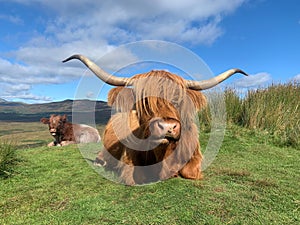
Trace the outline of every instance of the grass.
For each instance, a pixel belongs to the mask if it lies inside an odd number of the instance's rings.
[[[230,126],[227,130],[223,144],[216,159],[206,171],[204,181],[194,181],[177,178],[146,186],[129,187],[114,183],[100,176],[83,158],[76,145],[58,148],[38,147],[20,150],[16,154],[23,160],[14,168],[17,172],[13,177],[0,181],[0,224],[296,224],[300,222],[300,194],[298,188],[300,178],[299,173],[299,150],[290,147],[282,148],[266,143],[253,132],[236,126]],[[203,133],[201,139],[207,140],[207,134]]]
[[[8,143],[7,140],[17,140],[15,155],[20,161],[13,165],[13,176],[0,180],[0,224],[191,224],[300,224],[300,199],[299,184],[300,178],[299,131],[300,117],[299,103],[300,95],[299,84],[292,83],[284,85],[274,85],[265,89],[250,91],[243,97],[232,88],[225,91],[226,116],[228,122],[224,139],[220,150],[215,160],[204,172],[204,180],[194,181],[178,178],[170,179],[166,181],[144,186],[127,187],[113,182],[100,175],[102,169],[95,171],[84,158],[98,151],[100,145],[70,146],[53,148],[43,147],[52,140],[46,126],[39,123],[8,123],[0,122],[0,143]],[[200,138],[203,150],[209,138],[210,122],[209,108],[200,115],[201,130]],[[210,108],[216,112],[219,107]],[[103,131],[102,125],[99,130]]]
[[[300,95],[300,83],[289,83],[287,84],[275,84],[265,88],[254,90],[249,90],[244,96],[235,89],[229,89],[225,90],[224,98],[225,98],[227,121],[230,123],[253,130],[259,130],[265,133],[268,137],[268,139],[278,146],[291,146],[300,149],[300,101],[299,103]],[[210,130],[210,121],[211,109],[209,107],[200,114],[200,123],[206,125],[207,129]],[[218,104],[217,108],[220,108]]]
[[[18,161],[18,159],[16,155],[16,147],[11,143],[5,142],[1,143],[0,141],[0,178],[6,178],[12,175],[14,166],[15,166]]]
[[[248,91],[247,97],[242,103],[242,112],[240,120],[243,125],[251,129],[258,129],[269,132],[269,133],[279,145],[290,145],[299,148],[300,144],[299,133],[300,135],[300,83],[291,83],[287,84],[273,85],[265,89],[261,89],[254,91]]]
[[[47,145],[52,139],[50,135],[48,130],[48,126],[43,124],[39,122],[1,122],[0,120],[0,143],[2,142],[6,142],[13,141],[15,145],[19,148],[27,148],[39,146],[43,145]]]

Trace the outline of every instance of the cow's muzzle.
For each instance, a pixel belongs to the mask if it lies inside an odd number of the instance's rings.
[[[180,124],[177,120],[171,119],[164,120],[162,119],[155,119],[151,121],[150,126],[150,130],[152,138],[156,139],[167,139],[167,140],[171,139],[178,140],[180,137],[180,132],[181,128]]]
[[[52,128],[53,129],[49,129],[50,132],[52,136],[55,136],[56,134],[56,129]]]

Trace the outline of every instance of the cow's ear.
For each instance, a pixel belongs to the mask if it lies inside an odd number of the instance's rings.
[[[188,89],[187,92],[190,99],[193,103],[195,107],[198,111],[204,108],[205,106],[206,108],[207,102],[206,98],[201,92],[197,91]]]
[[[67,115],[65,114],[61,117],[62,121],[63,122],[67,122]]]
[[[40,121],[41,122],[44,124],[49,124],[49,119],[47,118],[41,118]]]
[[[116,110],[120,112],[126,112],[130,111],[133,107],[134,103],[134,96],[132,88],[118,87],[111,89],[108,94],[108,105],[112,107]]]

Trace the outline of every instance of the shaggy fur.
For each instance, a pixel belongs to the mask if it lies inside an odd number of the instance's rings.
[[[112,116],[105,129],[103,139],[104,149],[99,154],[95,162],[104,165],[107,169],[116,171],[119,174],[121,181],[128,185],[140,184],[158,181],[174,176],[180,176],[190,179],[201,179],[202,175],[200,170],[202,158],[198,136],[198,131],[194,120],[197,112],[206,105],[206,100],[204,96],[201,92],[187,89],[182,78],[174,74],[164,71],[153,71],[146,73],[136,75],[130,79],[133,81],[133,87],[118,87],[111,90],[108,96],[108,104],[114,107],[117,113]],[[168,139],[158,143],[151,139],[150,123],[156,118],[160,118],[164,121],[174,121],[180,124],[180,137],[177,139]]]

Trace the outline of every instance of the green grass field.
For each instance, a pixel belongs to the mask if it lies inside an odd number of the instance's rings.
[[[250,91],[243,97],[233,89],[225,90],[225,97],[227,117],[227,128],[221,148],[215,160],[204,172],[204,180],[196,181],[175,178],[149,185],[129,187],[107,180],[89,165],[81,153],[85,155],[93,154],[101,148],[100,144],[80,146],[80,151],[77,145],[49,148],[45,146],[52,140],[47,127],[40,123],[10,123],[0,122],[0,224],[110,224],[254,224],[300,224],[300,124],[300,85],[295,83],[281,85],[273,85],[267,88]],[[210,107],[200,113],[201,134],[200,141],[204,150],[209,137],[210,125]],[[103,130],[103,126],[99,126],[100,134]]]
[[[263,133],[255,132],[235,126],[227,128],[223,144],[217,157],[210,167],[204,172],[205,178],[201,181],[194,181],[177,178],[149,185],[130,187],[121,185],[108,180],[99,175],[83,158],[76,145],[50,148],[44,146],[51,138],[47,130],[36,123],[28,124],[18,124],[19,130],[10,124],[0,123],[1,132],[11,132],[15,139],[22,137],[22,142],[17,144],[17,156],[18,160],[11,177],[0,179],[0,224],[170,224],[300,224],[300,198],[299,185],[300,177],[299,150],[291,147],[278,147],[268,142]],[[200,138],[205,144],[209,134],[203,133]],[[24,135],[35,133],[34,138]],[[29,142],[30,146],[26,147]]]

